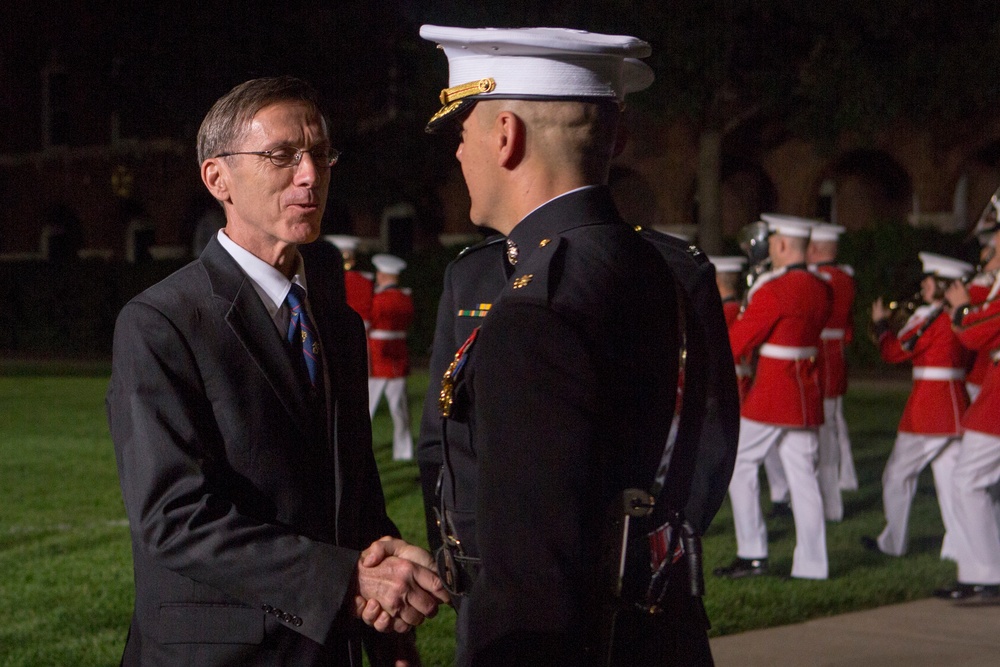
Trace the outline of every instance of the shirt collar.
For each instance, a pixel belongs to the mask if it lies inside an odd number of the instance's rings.
[[[273,317],[282,306],[293,282],[298,284],[308,293],[305,276],[303,259],[299,253],[297,259],[296,272],[290,280],[272,266],[254,255],[236,243],[225,234],[224,229],[220,229],[218,233],[218,240],[223,247],[233,258],[248,277],[264,303],[269,313]]]

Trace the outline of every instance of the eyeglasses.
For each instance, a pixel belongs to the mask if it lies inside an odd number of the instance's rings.
[[[226,157],[236,155],[254,155],[269,159],[272,164],[280,168],[289,168],[298,166],[304,153],[310,154],[317,168],[330,168],[336,164],[341,154],[339,150],[327,147],[319,147],[308,150],[301,149],[291,146],[281,146],[267,151],[249,151],[220,153],[214,157]]]

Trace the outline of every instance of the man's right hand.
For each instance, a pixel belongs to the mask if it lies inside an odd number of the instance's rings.
[[[403,632],[422,623],[425,618],[434,616],[440,603],[447,603],[450,599],[434,569],[433,559],[427,551],[396,538],[384,537],[371,544],[360,556],[357,568],[358,594],[355,599],[354,611],[356,616],[380,632],[392,631]]]

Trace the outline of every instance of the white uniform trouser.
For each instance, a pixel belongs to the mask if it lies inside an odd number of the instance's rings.
[[[769,494],[772,503],[789,503],[790,497],[790,493],[789,484],[782,465],[780,456],[776,448],[772,448],[764,458],[764,467],[768,482]]]
[[[789,483],[796,538],[791,575],[799,578],[826,579],[828,575],[828,563],[822,502],[817,475],[818,451],[818,439],[816,429],[795,429],[772,425],[741,418],[738,448],[735,466],[729,488],[737,540],[737,555],[742,558],[753,559],[766,558],[768,553],[767,531],[760,505],[759,467],[771,449],[777,449]]]
[[[974,431],[966,431],[961,441],[953,477],[954,481],[953,492],[955,518],[954,537],[959,582],[971,584],[1000,584],[1000,534],[995,517],[990,488],[1000,480],[1000,437]]]
[[[952,491],[953,473],[958,455],[959,436],[945,436],[927,435],[899,432],[882,476],[884,509],[886,518],[886,526],[878,538],[878,546],[884,553],[895,556],[903,556],[908,550],[908,526],[909,516],[920,473],[930,462],[932,470],[945,533],[942,543],[941,559],[955,559],[954,530],[956,523]]]
[[[393,424],[393,460],[411,460],[413,456],[413,443],[410,428],[410,420],[406,389],[406,377],[388,378],[370,377],[368,381],[369,393],[369,406],[370,416],[373,417],[384,392]]]
[[[825,424],[819,436],[823,438],[823,429],[828,428],[835,429],[835,437],[839,447],[838,487],[844,491],[854,491],[858,489],[858,481],[853,458],[851,443],[843,409],[843,396],[824,399]]]
[[[841,427],[836,420],[836,413],[838,406],[842,406],[842,398],[824,399],[824,424],[818,428],[819,445],[818,454],[818,476],[823,503],[825,520],[841,522],[843,518],[843,504],[841,492],[841,449],[840,433]],[[778,451],[775,447],[769,452],[764,461],[772,502],[789,502],[790,494],[789,483],[785,474]],[[851,461],[851,473],[854,474],[853,461]],[[850,444],[848,440],[847,447],[849,452]]]

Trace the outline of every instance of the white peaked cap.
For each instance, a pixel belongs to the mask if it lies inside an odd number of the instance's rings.
[[[371,262],[379,272],[392,275],[398,275],[406,268],[407,264],[404,260],[396,256],[388,254],[376,254],[371,258]]]
[[[714,265],[717,273],[741,273],[747,263],[748,259],[743,256],[708,256],[709,261]]]
[[[929,252],[920,252],[918,255],[923,266],[923,273],[947,279],[961,279],[973,273],[975,269],[972,264],[949,257]]]
[[[449,87],[440,93],[442,107],[428,122],[427,131],[433,131],[448,119],[456,117],[480,99],[611,99],[621,103],[626,94],[647,88],[655,78],[652,69],[637,59],[649,56],[652,49],[647,42],[631,36],[601,34],[562,28],[470,28],[422,25],[419,36],[438,44],[449,60]]]
[[[813,226],[810,239],[814,241],[838,241],[841,234],[847,230],[842,226],[828,223],[818,223]]]
[[[767,224],[769,232],[783,235],[788,237],[801,238],[809,238],[813,228],[819,221],[795,216],[780,214],[767,213],[761,215],[761,220]]]
[[[354,251],[357,247],[360,240],[358,237],[347,235],[326,235],[324,238],[342,251]]]

